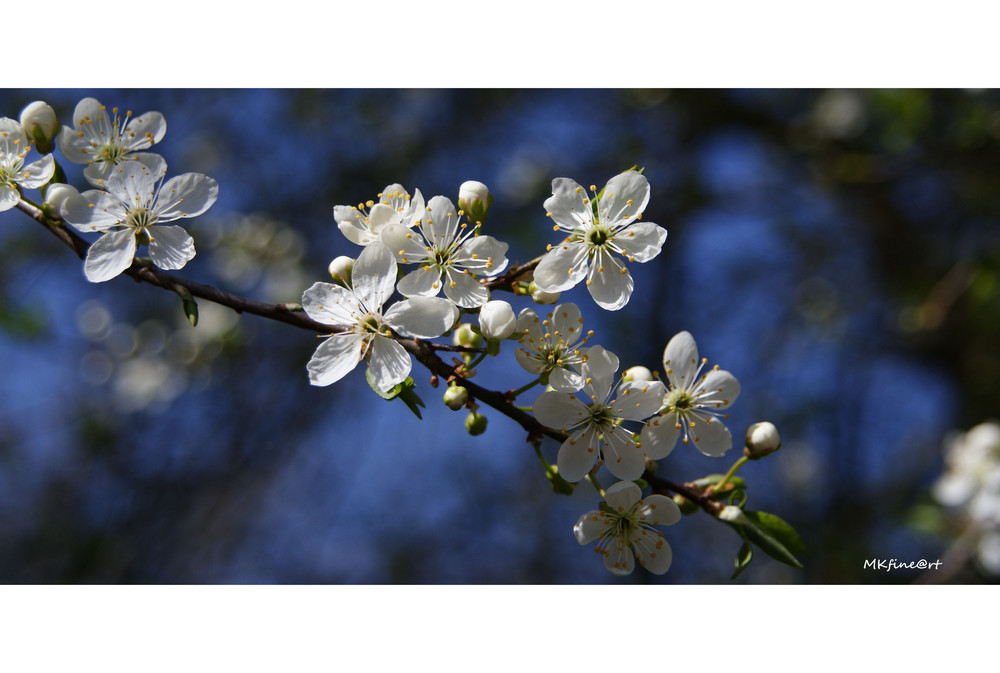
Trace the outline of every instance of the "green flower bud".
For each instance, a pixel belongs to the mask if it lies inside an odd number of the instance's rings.
[[[762,458],[780,449],[781,443],[779,434],[775,426],[769,422],[758,422],[749,426],[746,432],[746,443],[743,455],[753,460]]]
[[[531,281],[528,288],[528,291],[531,295],[533,300],[538,304],[542,305],[553,304],[560,300],[561,292],[546,292],[538,289],[534,281]]]
[[[355,259],[345,256],[338,256],[329,264],[328,271],[335,282],[346,287],[350,287],[352,271]]]
[[[487,218],[487,213],[493,202],[493,198],[485,184],[477,181],[466,181],[460,186],[458,203],[469,221],[474,224],[485,223]]]
[[[40,153],[45,154],[53,151],[55,139],[60,129],[60,124],[53,108],[43,101],[36,101],[23,108],[20,117],[20,123],[29,138],[35,142],[36,148]]]
[[[465,421],[465,426],[470,435],[475,436],[482,434],[486,431],[487,425],[487,418],[477,412],[473,411],[468,416]]]
[[[503,340],[512,335],[516,326],[517,320],[510,303],[500,300],[493,300],[485,303],[480,310],[479,317],[479,324],[482,335],[490,340]]]
[[[623,375],[623,381],[628,382],[636,381],[637,382],[653,382],[655,379],[651,371],[647,368],[643,366],[633,366],[625,371]]]
[[[456,411],[461,409],[468,401],[468,390],[462,386],[450,385],[443,396],[443,403],[449,408]]]
[[[453,344],[457,346],[476,348],[482,346],[482,336],[475,332],[470,324],[462,323],[455,331],[453,335]]]
[[[698,505],[681,494],[678,494],[673,497],[673,501],[678,505],[683,515],[691,515],[696,513],[700,509]]]

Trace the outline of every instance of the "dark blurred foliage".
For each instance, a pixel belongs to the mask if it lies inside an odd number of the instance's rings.
[[[359,253],[334,227],[332,206],[366,201],[391,182],[454,199],[464,179],[486,181],[496,198],[487,231],[511,244],[511,260],[528,261],[555,240],[541,207],[554,176],[598,185],[634,163],[645,167],[653,192],[645,217],[670,231],[660,257],[633,268],[637,291],[622,312],[601,313],[582,287],[562,295],[580,306],[596,340],[631,364],[658,368],[666,341],[683,328],[693,333],[703,355],[737,375],[744,388],[728,423],[737,439],[751,422],[770,419],[782,431],[783,450],[743,469],[751,508],[777,513],[797,527],[809,548],[800,571],[758,557],[739,583],[871,583],[912,581],[914,574],[864,571],[865,558],[933,559],[946,553],[948,527],[920,525],[946,433],[997,416],[1000,373],[1000,95],[987,91],[853,91],[297,90],[0,91],[0,114],[13,117],[31,100],[46,99],[65,121],[83,95],[132,111],[159,110],[168,122],[167,136],[157,147],[175,174],[198,170],[219,180],[220,199],[206,215],[183,223],[194,234],[199,254],[180,274],[256,298],[295,302],[335,255]],[[5,582],[546,583],[614,581],[590,549],[577,547],[570,528],[598,499],[584,483],[571,498],[552,493],[521,430],[492,410],[485,436],[464,434],[461,416],[444,408],[419,365],[412,372],[427,406],[423,420],[369,392],[361,369],[331,388],[310,388],[304,371],[317,339],[283,325],[202,305],[202,325],[188,326],[176,296],[123,279],[91,286],[72,253],[20,212],[0,213],[0,352],[7,369],[0,385],[0,580]],[[665,530],[675,563],[662,579],[637,571],[627,582],[727,582],[740,541],[729,529],[698,515]],[[661,473],[678,481],[726,470],[739,449],[720,461],[682,446],[661,463]],[[481,366],[481,382],[495,388],[515,387],[529,380],[506,360]],[[987,581],[972,564],[950,575],[956,581]],[[76,186],[84,188],[80,170],[57,156]]]

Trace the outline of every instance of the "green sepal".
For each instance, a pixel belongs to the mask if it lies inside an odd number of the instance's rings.
[[[730,579],[734,580],[748,567],[752,560],[753,556],[752,546],[744,536],[744,541],[738,553],[734,563],[735,570],[734,573]]]
[[[574,491],[576,485],[566,481],[558,472],[557,466],[549,464],[546,468],[546,477],[549,481],[554,493],[562,495],[571,495]],[[603,502],[600,505],[605,506]]]
[[[500,352],[501,344],[499,340],[491,339],[486,339],[486,348],[488,355],[493,356],[497,356]]]

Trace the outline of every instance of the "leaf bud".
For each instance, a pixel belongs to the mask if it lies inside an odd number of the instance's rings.
[[[744,450],[744,455],[751,460],[756,460],[764,457],[780,449],[781,443],[779,434],[775,426],[769,422],[759,422],[748,426],[746,433],[746,444]]]
[[[35,142],[37,150],[44,155],[54,150],[54,141],[60,129],[60,123],[53,108],[43,101],[36,101],[26,106],[22,111],[20,117],[20,123],[29,138]]]
[[[465,420],[465,426],[470,435],[475,436],[483,434],[486,430],[487,426],[487,418],[483,415],[473,410]]]
[[[453,338],[453,345],[458,346],[476,348],[482,346],[482,336],[474,331],[471,324],[463,323],[454,331]]]
[[[350,288],[352,270],[355,260],[346,256],[338,256],[329,265],[328,270],[331,276],[336,283]]]
[[[493,198],[485,184],[477,181],[466,181],[460,186],[458,203],[469,221],[474,224],[486,223],[488,210],[492,206]]]
[[[451,385],[447,389],[443,397],[444,404],[449,408],[456,411],[461,409],[468,402],[468,390],[464,387],[455,385]]]
[[[516,326],[517,319],[511,306],[508,302],[500,300],[493,300],[485,303],[482,307],[479,314],[479,324],[482,335],[491,340],[503,340],[512,335]]]
[[[647,368],[643,366],[633,366],[625,371],[623,375],[623,381],[628,382],[649,382],[656,381],[651,371]]]

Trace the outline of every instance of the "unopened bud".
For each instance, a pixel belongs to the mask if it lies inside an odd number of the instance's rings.
[[[625,371],[623,375],[623,381],[628,382],[651,382],[655,380],[651,371],[647,368],[643,366],[633,366]]]
[[[45,155],[54,149],[54,141],[60,129],[60,124],[53,108],[43,101],[36,101],[23,108],[20,117],[20,123],[29,138],[35,142],[37,150]]]
[[[491,340],[503,340],[512,335],[516,326],[517,319],[511,306],[508,302],[500,300],[493,300],[485,303],[482,307],[479,314],[479,324],[482,335]]]
[[[338,256],[329,265],[328,270],[334,281],[346,287],[350,287],[352,271],[355,259],[345,256]]]
[[[681,494],[676,494],[673,498],[673,500],[678,506],[683,515],[691,515],[699,511],[699,507],[697,504]]]
[[[560,300],[561,292],[547,292],[539,289],[533,280],[529,285],[528,290],[531,295],[533,300],[538,304],[542,305],[553,304]]]
[[[465,426],[470,435],[475,436],[482,434],[486,431],[487,425],[487,418],[477,412],[473,411],[468,416],[465,421]]]
[[[749,426],[746,432],[746,443],[744,451],[744,455],[748,458],[755,460],[762,458],[780,449],[781,443],[779,434],[775,426],[769,422],[758,422]]]
[[[443,399],[444,404],[449,408],[456,411],[462,408],[468,401],[468,390],[462,386],[450,385],[444,394]]]
[[[492,206],[493,198],[485,184],[477,181],[466,181],[460,186],[458,203],[469,221],[474,224],[486,222],[488,210]]]
[[[455,331],[453,335],[453,345],[458,346],[476,348],[482,346],[482,336],[473,331],[472,325],[463,322]]]
[[[52,183],[47,186],[45,196],[43,207],[47,216],[55,218],[61,217],[60,210],[64,202],[71,196],[79,195],[78,190],[72,186],[64,183]]]
[[[723,521],[736,524],[743,524],[748,522],[747,518],[744,512],[741,508],[734,505],[726,505],[717,517]]]

